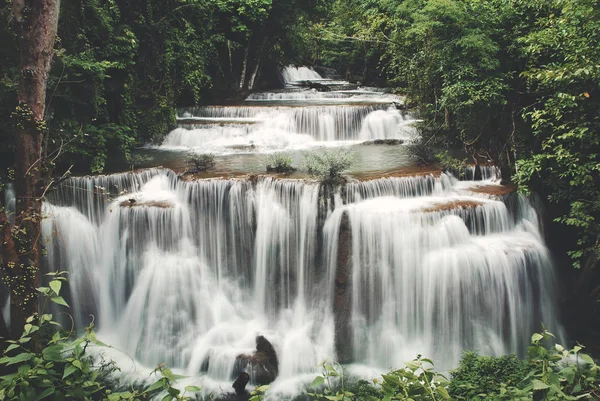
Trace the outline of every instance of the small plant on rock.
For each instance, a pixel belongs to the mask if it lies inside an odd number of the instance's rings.
[[[296,170],[292,165],[292,160],[290,156],[283,154],[275,154],[268,157],[266,167],[266,172],[285,173],[290,173]]]
[[[339,181],[343,172],[348,170],[352,165],[354,161],[354,154],[347,150],[342,149],[330,151],[326,150],[305,155],[305,164],[308,173],[324,181],[331,182]]]
[[[188,166],[186,172],[189,173],[195,173],[205,171],[211,169],[215,166],[215,156],[212,154],[205,153],[207,154],[189,154],[186,160]]]

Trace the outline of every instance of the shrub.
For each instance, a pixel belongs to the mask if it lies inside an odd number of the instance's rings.
[[[212,169],[215,165],[215,156],[212,154],[189,154],[186,160],[188,167],[186,171],[188,173],[195,173]]]
[[[268,157],[266,167],[266,172],[285,173],[290,173],[296,170],[292,165],[292,159],[288,155],[280,154],[275,154]]]
[[[325,181],[335,181],[341,178],[341,174],[352,166],[354,159],[354,154],[347,150],[340,149],[331,151],[325,150],[320,152],[310,153],[305,155],[305,165],[308,173]]]
[[[349,386],[349,391],[354,394],[354,401],[369,401],[378,400],[383,398],[383,393],[381,388],[375,386],[371,383],[365,380],[359,380]]]
[[[509,386],[517,386],[523,379],[526,375],[526,364],[513,355],[498,357],[490,357],[480,356],[474,352],[465,352],[457,369],[451,372],[451,382],[449,388],[450,395],[458,400],[468,400],[475,399],[480,394],[494,394],[499,392],[502,385]]]

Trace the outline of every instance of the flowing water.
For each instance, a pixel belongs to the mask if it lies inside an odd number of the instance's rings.
[[[43,206],[48,218],[42,223],[48,251],[48,269],[70,271],[69,293],[77,326],[85,327],[94,314],[101,339],[133,359],[123,358],[129,380],[138,380],[158,363],[166,363],[212,391],[229,391],[238,355],[254,353],[256,336],[265,336],[276,349],[280,373],[270,392],[281,399],[302,390],[319,371],[318,364],[326,359],[343,361],[360,375],[371,378],[421,354],[434,359],[441,370],[453,368],[466,348],[488,355],[523,354],[530,336],[542,323],[560,332],[554,298],[555,277],[535,209],[524,196],[514,194],[497,197],[480,190],[499,185],[497,168],[482,168],[482,181],[474,181],[475,170],[465,171],[463,182],[447,173],[353,181],[328,198],[318,182],[301,179],[275,179],[270,177],[184,181],[171,170],[156,168],[137,173],[72,178],[61,185]],[[310,102],[329,95],[305,91],[304,106],[232,106],[182,110],[182,118],[206,118],[195,127],[181,127],[170,133],[161,147],[210,150],[228,155],[232,144],[256,147],[252,152],[262,154],[296,147],[346,145],[365,139],[409,138],[406,117],[386,103],[363,105],[341,103],[352,94],[336,94],[341,104],[326,106]],[[286,101],[285,96],[300,98],[302,91],[254,96]],[[315,71],[287,70],[288,81]],[[396,153],[397,167],[405,165],[405,159]],[[207,122],[220,117],[228,122]]]

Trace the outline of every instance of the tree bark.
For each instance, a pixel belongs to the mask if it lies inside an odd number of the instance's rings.
[[[47,80],[54,52],[59,13],[60,0],[13,0],[14,20],[19,37],[20,57],[20,72],[18,94],[18,105],[13,115],[17,127],[15,155],[15,182],[16,202],[15,223],[12,228],[5,215],[0,216],[0,227],[4,243],[2,249],[1,265],[5,282],[10,289],[11,334],[14,338],[20,336],[26,319],[38,310],[36,287],[38,287],[41,222],[42,175],[46,167],[42,155],[42,135],[46,130],[44,114],[45,108]]]

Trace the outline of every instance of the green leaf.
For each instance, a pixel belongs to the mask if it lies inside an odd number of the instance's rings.
[[[68,377],[72,374],[77,371],[77,368],[75,366],[71,365],[67,365],[65,368],[63,376],[63,380],[64,379]]]
[[[200,387],[196,386],[187,386],[183,389],[188,392],[198,392],[202,390]]]
[[[543,335],[539,333],[535,333],[532,335],[531,342],[535,344],[536,344],[543,339]]]
[[[580,357],[586,362],[592,365],[594,365],[595,364],[593,360],[588,354],[580,353]]]
[[[61,345],[54,345],[43,349],[42,354],[44,358],[45,359],[51,361],[59,362],[63,360],[62,354],[63,346]]]
[[[316,387],[321,386],[324,382],[325,381],[324,377],[320,376],[317,376],[312,382],[310,386],[311,387]]]
[[[145,391],[148,392],[152,392],[158,389],[163,389],[165,388],[165,384],[163,379],[160,379],[148,387]]]
[[[45,390],[35,398],[35,401],[38,401],[43,399],[55,393],[55,389],[54,387],[50,387]]]
[[[68,307],[70,307],[69,306],[63,298],[64,297],[58,296],[51,298],[51,301],[57,304],[62,305]]]
[[[547,384],[539,380],[534,380],[533,383],[533,389],[536,390],[541,390],[548,389],[550,386]]]
[[[35,354],[29,353],[22,353],[13,357],[7,358],[7,362],[6,365],[13,365],[19,363],[25,362],[33,358]]]
[[[19,348],[20,345],[18,344],[13,344],[9,345],[5,351],[6,352],[10,352],[12,350]]]
[[[59,293],[60,294],[61,287],[62,285],[61,281],[57,280],[52,280],[49,284],[50,287],[58,297]]]
[[[436,389],[438,393],[443,399],[447,400],[451,399],[451,398],[446,388],[441,386],[439,387],[436,388]]]

